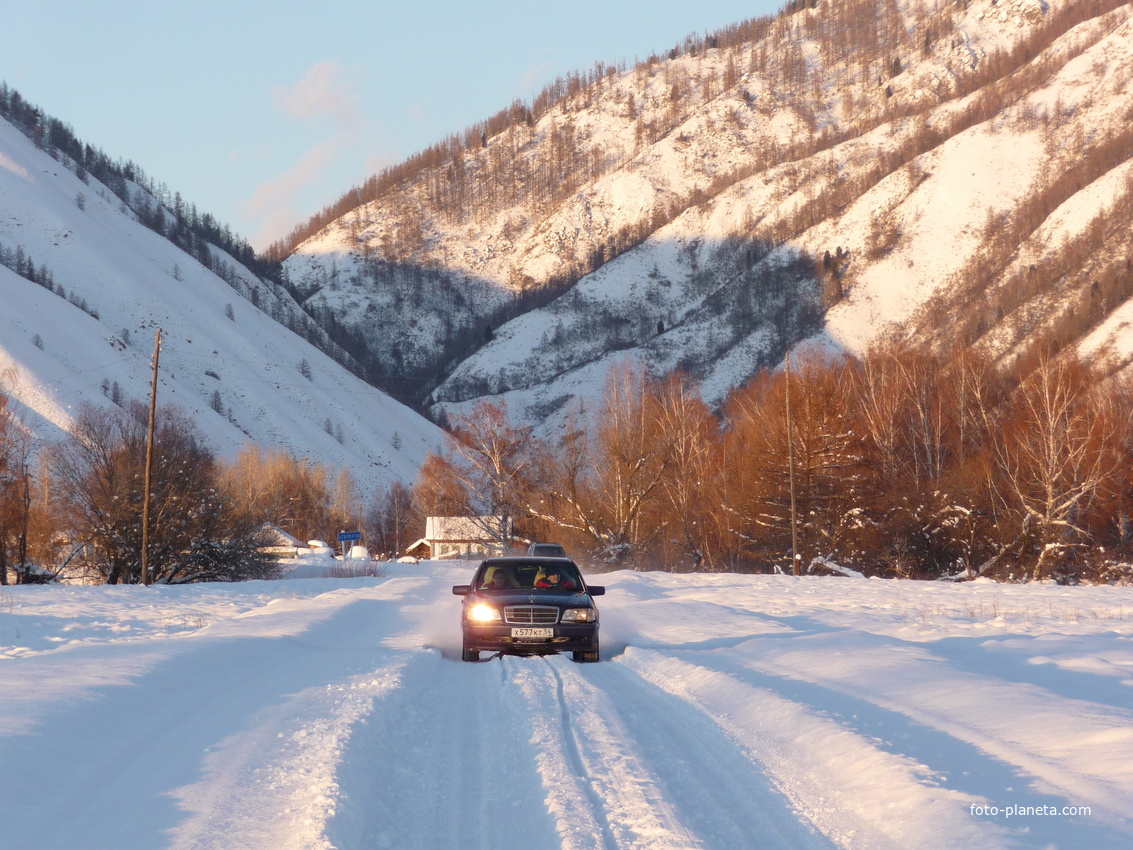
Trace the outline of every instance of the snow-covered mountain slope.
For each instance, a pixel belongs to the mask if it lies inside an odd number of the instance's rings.
[[[141,225],[132,209],[93,178],[83,181],[64,164],[38,149],[12,125],[0,119],[0,249],[14,268],[0,266],[0,297],[4,317],[0,332],[0,390],[17,402],[16,410],[43,438],[57,438],[68,428],[81,402],[103,405],[149,398],[156,330],[163,330],[157,402],[187,411],[215,452],[231,458],[247,441],[285,450],[336,469],[349,468],[364,488],[413,479],[426,453],[440,444],[442,433],[421,416],[362,381],[266,313],[284,308],[291,297],[226,257],[234,282],[229,284],[154,231]],[[36,269],[37,283],[17,274],[16,258]]]
[[[542,113],[434,151],[437,164],[420,169],[301,242],[287,262],[293,284],[342,321],[366,314],[368,300],[388,305],[393,280],[382,264],[413,267],[465,297],[440,304],[429,345],[448,359],[419,364],[442,374],[429,399],[440,412],[486,397],[506,397],[515,416],[539,423],[565,409],[570,398],[594,399],[613,363],[633,355],[659,373],[680,367],[700,378],[706,397],[714,402],[801,343],[857,354],[888,335],[983,347],[997,356],[1009,355],[1048,333],[1093,355],[1124,345],[1100,326],[1130,295],[1129,161],[1133,143],[1133,27],[1129,5],[1116,2],[895,0],[888,2],[793,4],[776,19],[748,27],[746,39],[711,38],[684,53],[592,79]],[[415,320],[419,307],[379,319],[390,326]]]
[[[1133,841],[1133,714],[1129,700],[1133,588],[886,581],[846,578],[616,571],[601,577],[602,662],[580,665],[566,657],[498,658],[460,662],[460,605],[449,586],[468,581],[470,565],[444,561],[390,566],[390,577],[139,587],[12,587],[0,592],[0,787],[5,803],[3,845],[10,850],[380,848],[522,850],[732,850],[761,847],[813,850],[1127,849]]]

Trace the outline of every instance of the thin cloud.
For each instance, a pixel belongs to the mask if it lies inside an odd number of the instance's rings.
[[[287,235],[299,220],[296,199],[308,187],[317,184],[340,153],[343,144],[341,136],[337,135],[314,146],[284,175],[260,183],[252,197],[243,206],[244,213],[249,219],[262,222],[259,233],[251,242],[260,249]]]
[[[356,97],[345,82],[346,73],[341,65],[335,62],[322,62],[313,66],[296,85],[290,87],[280,86],[272,90],[273,99],[285,114],[299,121],[312,122],[329,117],[332,124],[330,136],[312,147],[285,173],[262,182],[242,208],[247,218],[261,223],[253,244],[261,248],[287,235],[299,219],[297,199],[304,191],[319,184],[345,148],[360,142],[364,136],[365,120],[358,107]]]
[[[372,154],[367,157],[365,162],[366,172],[366,177],[379,173],[384,169],[397,163],[400,158],[397,154],[386,152],[378,152]]]
[[[552,67],[553,63],[551,59],[545,61],[529,68],[522,76],[520,82],[519,91],[525,94],[532,91],[536,88],[536,84],[541,80],[548,69]]]
[[[347,135],[353,135],[359,132],[365,123],[357,105],[357,99],[344,82],[345,70],[338,62],[321,62],[312,67],[294,87],[276,87],[273,91],[274,98],[287,114],[299,120],[312,120],[324,115],[331,117],[337,125],[339,131]]]

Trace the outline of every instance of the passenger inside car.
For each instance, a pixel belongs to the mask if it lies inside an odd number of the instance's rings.
[[[502,568],[493,568],[485,574],[485,578],[481,587],[487,589],[504,589],[518,587],[518,585],[510,574]]]

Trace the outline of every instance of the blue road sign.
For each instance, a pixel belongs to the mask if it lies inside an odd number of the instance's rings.
[[[361,533],[358,531],[353,531],[351,532],[340,532],[338,535],[338,542],[359,541],[361,537]]]

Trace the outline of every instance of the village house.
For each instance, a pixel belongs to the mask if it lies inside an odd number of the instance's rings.
[[[406,548],[406,554],[421,558],[434,559],[477,559],[504,554],[504,541],[511,539],[512,523],[510,518],[491,516],[471,517],[427,517],[426,522],[425,536]]]

